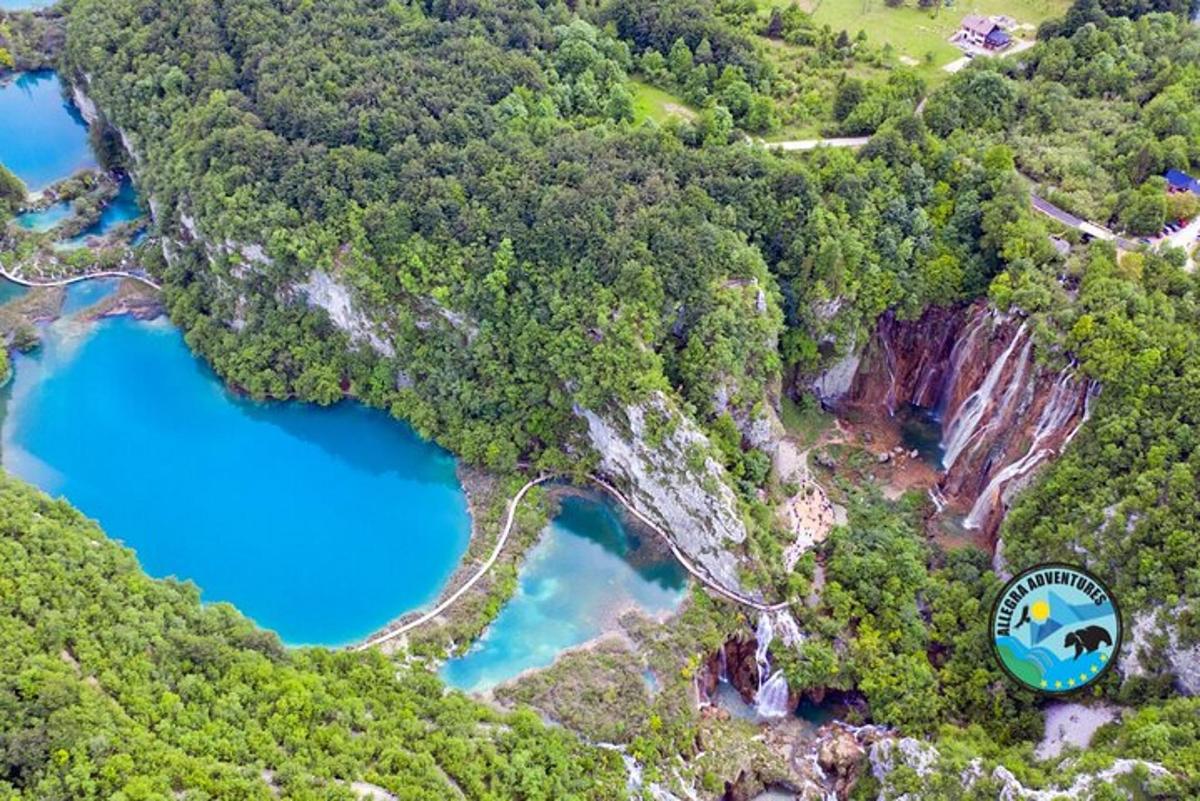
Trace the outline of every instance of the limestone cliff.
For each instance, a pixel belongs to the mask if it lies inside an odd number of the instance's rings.
[[[350,335],[352,341],[367,343],[376,351],[386,356],[394,356],[395,350],[391,343],[378,333],[378,328],[356,303],[351,291],[348,287],[320,269],[315,269],[298,289],[304,294],[310,306],[319,307],[325,310],[333,324]]]
[[[748,536],[736,496],[727,483],[724,468],[711,454],[712,446],[698,426],[662,393],[656,393],[643,403],[601,412],[585,409],[577,410],[587,423],[590,442],[600,456],[599,471],[618,486],[637,510],[671,533],[680,549],[717,582],[732,590],[739,590],[738,566],[740,546]]]
[[[1200,695],[1200,643],[1185,643],[1180,633],[1177,620],[1188,609],[1185,601],[1170,609],[1149,610],[1137,613],[1133,616],[1117,667],[1125,678],[1142,676],[1155,672],[1148,666],[1156,652],[1165,663],[1166,669],[1175,675],[1174,688],[1184,695]]]

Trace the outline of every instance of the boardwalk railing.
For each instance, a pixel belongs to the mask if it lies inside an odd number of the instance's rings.
[[[492,568],[507,542],[513,526],[518,505],[527,493],[535,486],[551,479],[552,475],[542,475],[526,483],[508,503],[506,519],[499,538],[489,557],[469,579],[431,610],[413,620],[382,632],[368,639],[353,649],[360,651],[376,646],[399,637],[441,615],[463,596]],[[759,611],[776,611],[789,607],[789,602],[766,604],[726,587],[689,559],[678,546],[675,541],[663,528],[636,509],[626,497],[612,485],[596,475],[590,475],[590,479],[611,495],[640,522],[662,537],[679,563],[704,586],[726,599]]]

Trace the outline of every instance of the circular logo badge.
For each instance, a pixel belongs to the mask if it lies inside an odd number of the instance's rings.
[[[1009,581],[1002,590],[992,608],[989,629],[993,650],[1002,669],[1013,679],[1028,688],[1045,693],[1069,693],[1093,683],[1115,662],[1122,638],[1122,626],[1118,607],[1108,587],[1094,575],[1081,568],[1063,564],[1044,564],[1026,570]]]

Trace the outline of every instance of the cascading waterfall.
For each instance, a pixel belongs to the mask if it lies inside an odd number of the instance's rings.
[[[1025,380],[1032,362],[1033,337],[1029,336],[1018,358],[1016,371],[1008,382],[1007,387],[998,406],[992,414],[988,415],[988,420],[980,430],[977,436],[972,437],[974,443],[969,453],[974,454],[986,439],[985,434],[996,429],[1007,421],[1007,415],[1017,397],[1025,386]]]
[[[895,355],[888,339],[885,336],[882,340],[884,348],[885,358],[885,362],[888,372],[889,377],[887,394],[885,399],[885,403],[889,416],[894,416],[896,400],[896,364]]]
[[[774,639],[774,627],[769,613],[763,612],[759,617],[756,629],[756,649],[755,658],[758,671],[758,689],[760,693],[764,685],[764,678],[768,674],[770,667],[768,652],[770,646]]]
[[[770,677],[759,689],[755,697],[755,710],[758,715],[765,718],[782,717],[790,713],[788,685],[782,671],[775,671]]]
[[[944,495],[938,487],[935,485],[928,489],[928,495],[934,504],[937,512],[940,513],[946,506],[948,502]]]
[[[939,514],[966,512],[965,524],[993,536],[1011,495],[1027,482],[1029,476],[1063,450],[1089,416],[1085,408],[1097,390],[1084,385],[1075,363],[1056,374],[1037,363],[1040,347],[1030,322],[980,303],[967,307],[930,307],[917,320],[898,320],[891,312],[880,318],[871,345],[871,358],[862,361],[843,398],[847,407],[865,410],[874,424],[908,402],[931,411],[942,423],[942,472],[928,494]]]
[[[983,524],[1003,490],[1010,482],[1027,474],[1045,459],[1056,454],[1060,449],[1053,446],[1052,439],[1070,420],[1076,412],[1077,394],[1076,383],[1072,372],[1068,369],[1062,371],[1055,383],[1050,396],[1039,417],[1030,446],[1023,457],[1005,467],[994,475],[976,500],[964,522],[964,526],[969,529],[977,529]],[[1086,420],[1090,408],[1086,398],[1083,418],[1060,447],[1064,448]],[[1087,394],[1092,394],[1092,385],[1088,385]]]
[[[991,403],[996,386],[1003,374],[1007,363],[1016,347],[1024,338],[1026,326],[1023,322],[1012,341],[988,371],[983,382],[964,402],[948,425],[943,441],[944,456],[943,467],[947,470],[953,467],[955,461],[979,430],[979,425]]]
[[[780,610],[776,615],[775,626],[778,630],[781,641],[789,648],[798,648],[807,639],[792,615],[787,610]]]

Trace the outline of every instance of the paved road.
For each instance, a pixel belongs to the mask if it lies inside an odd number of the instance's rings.
[[[813,150],[819,147],[860,148],[869,142],[870,137],[865,136],[861,137],[847,137],[767,142],[761,143],[769,149],[788,151],[804,151]]]
[[[1156,243],[1158,247],[1167,246],[1182,248],[1188,255],[1184,268],[1191,273],[1196,267],[1192,252],[1200,235],[1200,215],[1197,215],[1193,220],[1180,230],[1163,238]]]
[[[1114,242],[1120,250],[1135,250],[1139,247],[1139,243],[1117,236],[1109,229],[1071,214],[1040,197],[1031,193],[1031,204],[1034,209],[1069,227],[1073,228],[1091,237]]]

